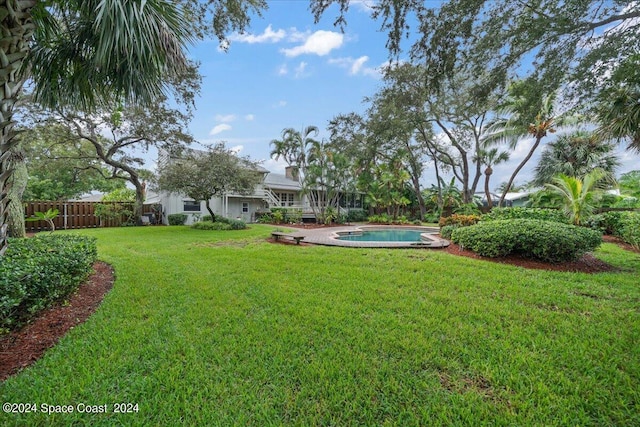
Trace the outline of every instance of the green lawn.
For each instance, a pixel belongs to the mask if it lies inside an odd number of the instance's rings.
[[[82,233],[98,237],[99,257],[115,266],[117,282],[97,312],[84,324],[74,329],[32,367],[0,384],[1,401],[42,405],[74,405],[74,414],[0,414],[0,425],[223,425],[619,425],[640,425],[640,256],[605,243],[596,255],[624,271],[591,275],[530,270],[453,256],[434,250],[386,250],[268,244],[269,226],[255,226],[245,231],[198,231],[183,227],[158,227],[98,229]],[[109,413],[90,415],[77,413],[77,404],[108,405]],[[138,413],[112,414],[114,402],[138,404]]]

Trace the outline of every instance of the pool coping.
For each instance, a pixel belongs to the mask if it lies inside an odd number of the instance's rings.
[[[290,228],[296,231],[296,233],[304,236],[303,242],[317,245],[347,247],[362,248],[410,248],[414,249],[427,248],[443,248],[449,246],[450,242],[435,235],[440,232],[438,227],[415,226],[387,225],[370,225],[355,225],[339,227],[308,229]],[[339,240],[340,233],[345,233],[372,230],[381,230],[384,229],[400,229],[422,231],[424,230],[422,243],[410,242],[392,242],[372,241],[368,242],[360,241]]]

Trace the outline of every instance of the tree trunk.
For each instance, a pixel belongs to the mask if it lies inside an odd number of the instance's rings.
[[[414,190],[415,191],[418,202],[420,213],[420,218],[421,222],[424,218],[426,213],[426,208],[425,204],[424,199],[421,192],[419,178],[414,175],[412,175],[412,179]]]
[[[8,231],[8,235],[15,238],[22,238],[26,237],[25,226],[25,214],[22,202],[22,196],[26,188],[28,179],[27,167],[25,163],[23,154],[19,151],[14,151],[10,159],[10,167],[14,170],[10,179],[10,189],[8,193],[9,202],[8,207],[8,215],[7,219]]]
[[[492,207],[492,202],[491,195],[489,187],[490,177],[491,176],[493,171],[491,167],[487,167],[485,171],[485,184],[484,182],[485,193],[487,201],[487,206],[489,211],[491,211],[493,206]]]
[[[135,180],[133,183],[135,187],[136,197],[134,204],[134,218],[137,226],[142,224],[143,205],[145,198],[145,187],[139,180]]]
[[[215,223],[216,217],[210,205],[210,199],[212,198],[209,198],[205,200],[205,204],[206,208],[209,213],[211,217],[211,221]]]
[[[532,156],[535,151],[539,145],[542,139],[546,134],[537,137],[534,144],[527,155],[513,172],[500,198],[498,205],[501,208],[505,198],[507,193],[513,184],[518,173],[522,169]]]
[[[7,0],[0,3],[0,11],[2,36],[0,40],[0,257],[6,252],[7,244],[9,192],[8,182],[12,172],[8,164],[11,148],[16,145],[13,116],[14,108],[17,98],[28,75],[28,71],[24,61],[29,52],[29,44],[35,28],[30,11],[36,4],[38,0],[27,0],[21,1]]]

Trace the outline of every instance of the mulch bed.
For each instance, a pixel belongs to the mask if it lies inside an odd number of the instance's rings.
[[[482,257],[469,250],[460,248],[457,244],[451,243],[448,247],[443,250],[450,254],[489,261],[497,263],[513,265],[529,269],[535,269],[564,272],[600,273],[618,271],[616,267],[598,259],[590,254],[586,254],[577,261],[558,263],[556,264],[528,259],[515,255],[497,258]]]
[[[0,382],[30,365],[43,355],[46,350],[54,346],[67,331],[86,320],[95,311],[102,301],[106,293],[112,288],[114,281],[114,273],[111,266],[103,262],[95,262],[94,267],[94,272],[78,289],[65,304],[58,304],[44,311],[30,323],[19,330],[0,336]]]
[[[67,331],[86,320],[98,307],[106,294],[112,287],[115,279],[113,269],[107,263],[97,262],[94,266],[94,273],[79,288],[67,303],[56,305],[46,310],[37,318],[21,329],[0,337],[0,381],[18,372],[33,363],[58,341]],[[588,254],[577,261],[555,264],[534,261],[515,256],[499,258],[489,258],[481,257],[468,250],[462,250],[457,244],[452,244],[443,250],[450,254],[535,269],[571,272],[595,273],[615,271],[614,267]],[[612,236],[604,236],[604,241],[618,244],[624,249],[640,253],[638,250]],[[278,244],[295,244],[295,242],[282,241]],[[301,241],[301,245],[307,245]]]

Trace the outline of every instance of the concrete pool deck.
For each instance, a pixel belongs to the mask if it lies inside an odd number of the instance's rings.
[[[319,245],[362,248],[441,248],[449,246],[450,242],[436,235],[440,230],[436,227],[410,226],[384,225],[366,225],[362,224],[360,225],[307,229],[288,226],[278,227],[280,229],[286,229],[296,232],[296,234],[305,236],[302,242]],[[356,232],[370,230],[385,230],[392,229],[416,230],[426,233],[426,238],[421,242],[363,241],[338,240],[340,233]]]

